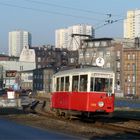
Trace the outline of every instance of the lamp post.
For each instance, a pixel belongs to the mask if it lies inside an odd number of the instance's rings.
[[[137,84],[136,73],[137,75],[136,70],[136,61],[134,67],[134,71],[135,83],[135,91],[134,92],[136,97],[137,88],[136,90],[137,87],[136,84]]]

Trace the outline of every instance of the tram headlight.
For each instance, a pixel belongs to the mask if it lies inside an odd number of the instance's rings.
[[[99,100],[98,105],[99,107],[103,107],[104,106],[104,102],[100,101]]]

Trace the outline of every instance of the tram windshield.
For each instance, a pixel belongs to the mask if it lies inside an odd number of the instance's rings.
[[[91,77],[90,91],[94,91],[107,92],[112,92],[112,80],[113,82],[112,78],[102,78],[94,77],[96,78]]]

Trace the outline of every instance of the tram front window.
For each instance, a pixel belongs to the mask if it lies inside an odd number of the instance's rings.
[[[108,92],[112,92],[112,79],[104,78],[93,78],[92,76],[91,80],[91,84],[90,87],[91,91],[95,91]]]

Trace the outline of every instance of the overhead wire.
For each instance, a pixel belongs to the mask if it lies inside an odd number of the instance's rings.
[[[76,15],[66,14],[58,12],[57,12],[46,10],[35,8],[28,7],[22,6],[17,5],[3,2],[0,2],[0,5],[4,5],[5,6],[19,8],[29,10],[35,11],[42,12],[46,13],[59,15],[72,17],[77,18],[86,19],[90,20],[94,20],[98,21],[103,22],[106,20],[107,20],[107,18],[103,20],[101,20],[89,17],[82,16]],[[81,10],[85,12],[93,12],[93,11],[88,10],[84,10],[75,8],[62,6],[54,4],[51,5],[54,6],[55,5],[56,6],[68,8],[75,10]],[[111,14],[106,14],[95,12],[93,13],[104,15],[107,15],[109,18],[113,15]],[[34,2],[36,2],[42,4],[44,4],[44,2],[39,2],[32,0],[28,0],[28,2],[29,1]],[[97,27],[96,29],[98,29],[106,25],[104,24],[102,25]],[[46,1],[45,4],[47,4]],[[27,0],[26,0],[24,1],[27,1]]]
[[[42,2],[34,0],[23,0],[31,3],[34,3],[44,5],[44,4],[48,6],[49,5],[50,6],[62,8],[69,9],[77,11],[84,12],[92,14],[96,14],[101,15],[108,16],[108,18],[104,18],[106,19],[99,21],[102,22],[103,22],[109,18],[111,18],[113,16],[118,16],[120,15],[116,15],[109,13],[105,13],[107,14],[103,13],[97,12],[91,10],[87,10],[78,8],[76,8],[65,6],[60,5],[52,3],[49,3],[45,1],[46,2]],[[106,25],[102,24],[104,25],[101,24],[101,27],[99,24],[101,23],[97,23],[98,27],[95,29],[98,29]]]
[[[107,13],[107,14],[94,11],[90,10],[83,9],[79,8],[75,8],[67,6],[60,5],[52,3],[46,2],[47,1],[43,2],[42,2],[34,0],[23,0],[31,3],[34,3],[44,5],[44,4],[48,6],[48,5],[53,7],[57,7],[61,8],[74,10],[77,11],[89,13],[93,14],[104,15],[110,15],[110,13]]]
[[[127,18],[123,17],[115,20],[110,20],[110,19],[105,23],[100,25],[95,28],[96,30],[101,28],[107,25],[112,24],[116,22],[117,22],[129,19],[129,18],[133,18],[139,16],[140,16],[140,14],[138,14],[134,16],[126,17]],[[97,25],[98,25],[98,24],[97,23]]]
[[[101,20],[89,17],[82,16],[76,15],[68,14],[57,12],[46,10],[35,8],[28,7],[22,6],[17,5],[13,4],[6,3],[0,2],[0,5],[2,5],[10,7],[22,8],[23,9],[35,11],[47,13],[59,15],[72,17],[77,18],[92,20],[100,21],[101,23],[101,24],[98,23],[96,24],[94,29],[96,30],[101,28],[107,25],[109,25],[123,20],[125,19],[132,18],[134,17],[121,18],[113,20],[111,18],[114,16],[118,16],[110,13],[104,14],[105,13],[96,12],[91,10],[87,10],[78,8],[76,8],[65,6],[60,5],[46,2],[45,0],[45,2],[41,2],[34,0],[23,0],[25,1],[38,4],[54,6],[57,7],[70,9],[74,10],[79,11],[90,13],[98,14],[101,15],[105,15],[109,17],[105,19],[103,19]],[[136,15],[134,16],[139,16],[140,14]],[[102,24],[102,22],[103,22],[105,23]]]
[[[41,12],[52,14],[66,16],[77,18],[83,19],[94,20],[103,21],[98,19],[97,19],[89,17],[82,16],[69,14],[65,14],[63,13],[57,12],[46,10],[35,8],[28,7],[16,5],[15,4],[11,4],[2,2],[0,2],[0,5],[4,5],[5,6],[19,8],[29,10]]]

